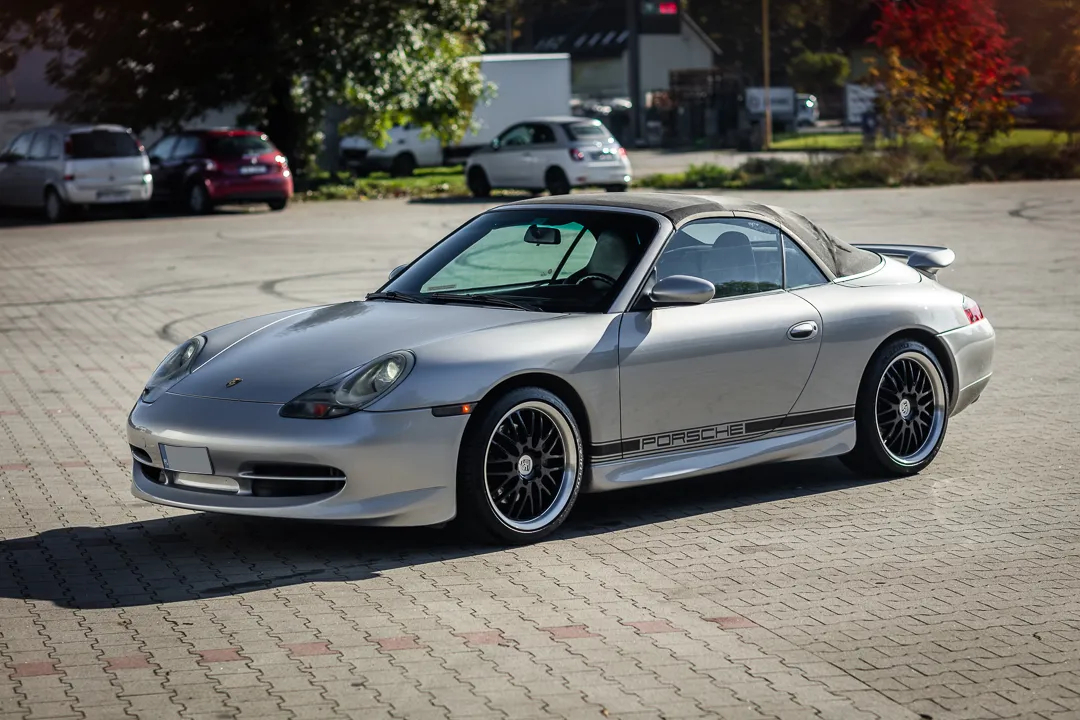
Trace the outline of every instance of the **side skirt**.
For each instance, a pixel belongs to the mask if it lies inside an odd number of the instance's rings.
[[[696,450],[590,464],[591,479],[587,492],[600,492],[634,486],[652,484],[698,476],[762,463],[810,459],[841,455],[853,449],[856,441],[855,421],[850,420],[779,435],[772,434],[763,438]]]

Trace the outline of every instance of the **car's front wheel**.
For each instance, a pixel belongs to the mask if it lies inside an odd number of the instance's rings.
[[[534,542],[554,532],[570,513],[581,487],[584,466],[581,434],[573,414],[563,401],[551,392],[538,387],[525,387],[513,390],[490,404],[467,433],[460,456],[457,493],[459,522],[465,530],[496,540],[518,544]]]
[[[864,374],[856,405],[856,425],[857,437],[855,449],[841,458],[847,465],[858,472],[874,476],[902,476],[914,474],[928,466],[936,456],[944,439],[948,421],[948,391],[941,365],[933,351],[922,343],[912,339],[899,339],[886,345],[876,354]]]
[[[477,198],[486,198],[490,196],[492,188],[486,173],[481,167],[475,166],[468,171],[467,182],[468,188],[473,196]]]
[[[52,188],[48,188],[45,193],[44,202],[44,216],[46,221],[50,223],[56,223],[65,220],[67,215],[67,207],[57,191]]]
[[[554,167],[549,169],[545,176],[545,186],[551,196],[569,194],[571,190],[570,182],[565,173],[561,168]]]
[[[204,185],[200,182],[194,182],[189,186],[187,196],[187,208],[190,213],[194,215],[199,215],[208,213],[214,208],[209,193]]]

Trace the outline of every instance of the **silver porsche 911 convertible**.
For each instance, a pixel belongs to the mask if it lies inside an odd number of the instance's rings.
[[[438,525],[454,519],[500,542],[530,542],[548,535],[567,518],[579,494],[674,480],[760,463],[838,456],[856,471],[875,477],[907,475],[927,467],[941,448],[949,418],[976,401],[990,380],[995,334],[974,300],[938,284],[934,274],[954,260],[947,248],[906,245],[847,245],[794,212],[731,198],[657,194],[599,195],[528,199],[486,211],[465,224],[411,263],[394,270],[385,286],[365,299],[241,320],[190,339],[169,354],[149,379],[128,420],[135,496],[152,502],[203,511],[387,525]]]

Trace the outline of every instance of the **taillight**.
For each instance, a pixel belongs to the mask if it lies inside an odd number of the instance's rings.
[[[286,157],[279,154],[274,157],[278,170],[284,173],[288,171],[288,162]]]
[[[70,157],[73,152],[73,144],[71,136],[66,136],[64,142],[64,153],[66,157]]]
[[[585,155],[580,149],[576,148],[571,148],[569,151],[570,158],[574,161],[585,161]]]
[[[621,157],[625,157],[627,156],[627,152],[625,148],[621,146],[618,148],[618,152]]]
[[[984,319],[985,316],[978,304],[974,300],[965,297],[963,307],[970,324],[972,324]]]
[[[70,182],[75,180],[75,175],[73,174],[66,174],[62,177],[65,181]]]

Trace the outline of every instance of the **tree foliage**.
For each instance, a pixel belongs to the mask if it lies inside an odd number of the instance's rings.
[[[881,15],[871,40],[885,55],[885,69],[878,79],[894,86],[885,88],[885,97],[898,100],[906,94],[923,112],[907,116],[905,122],[916,123],[921,115],[936,135],[944,152],[951,156],[967,141],[973,139],[981,146],[997,134],[1011,127],[1014,102],[1006,92],[1017,87],[1026,70],[1014,62],[1009,54],[1015,42],[1006,38],[1005,30],[989,0],[880,0]]]
[[[68,94],[56,113],[67,119],[121,122],[138,129],[187,123],[209,110],[239,105],[247,108],[246,118],[265,130],[300,169],[315,152],[319,127],[329,107],[342,104],[355,113],[349,128],[379,141],[393,124],[409,121],[426,128],[444,140],[459,138],[468,128],[473,104],[484,89],[477,65],[465,58],[481,51],[480,0],[268,0],[263,3],[228,3],[194,0],[177,3],[158,0],[22,0],[0,4],[0,35],[19,36],[23,47],[38,45],[66,50],[48,66],[49,80]]]
[[[821,95],[843,86],[850,74],[850,63],[844,55],[836,53],[805,51],[793,58],[788,69],[791,80],[797,89]]]
[[[1031,70],[1034,83],[1060,102],[1065,113],[1065,128],[1073,134],[1080,132],[1080,0],[999,0],[999,6],[1009,25],[1021,39],[1016,49]]]

